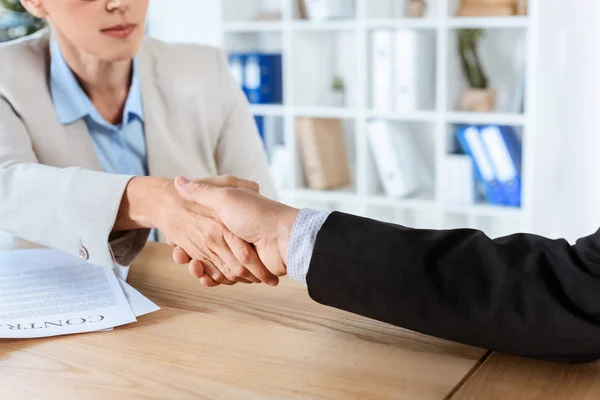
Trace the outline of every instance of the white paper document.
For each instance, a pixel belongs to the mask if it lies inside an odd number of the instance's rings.
[[[122,279],[118,278],[121,287],[128,301],[132,311],[136,317],[142,316],[159,310],[161,309],[158,306],[144,296],[134,288]]]
[[[155,311],[159,308],[122,280],[116,276],[113,270],[89,264],[69,255],[53,250],[45,250],[0,251],[0,338],[34,338],[105,330],[137,321],[136,316]]]

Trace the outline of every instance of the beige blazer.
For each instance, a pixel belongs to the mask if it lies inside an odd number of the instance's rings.
[[[103,173],[84,120],[64,127],[58,122],[49,88],[49,33],[43,32],[24,40],[0,46],[0,230],[26,241],[72,253],[100,266],[128,265],[144,247],[148,230],[133,231],[115,235],[112,230],[124,190],[132,177]],[[269,172],[261,141],[244,94],[229,73],[225,56],[218,49],[197,45],[174,45],[146,38],[138,54],[150,175],[172,178],[181,175],[197,178],[228,174],[257,181],[264,196],[275,197],[275,191]]]

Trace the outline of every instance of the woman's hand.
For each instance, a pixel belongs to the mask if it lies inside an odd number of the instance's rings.
[[[278,277],[273,274],[263,265],[252,246],[230,232],[214,214],[212,210],[197,204],[186,201],[180,196],[171,180],[141,177],[132,179],[126,191],[115,229],[134,229],[130,221],[137,221],[136,226],[158,228],[175,246],[174,258],[178,261],[189,261],[192,274],[197,275],[201,269],[201,282],[206,286],[215,286],[219,284],[231,285],[238,282],[246,283],[263,282],[273,286],[278,285]],[[258,191],[257,184],[227,176],[222,176],[205,180],[212,185],[223,187],[239,187]]]
[[[185,199],[204,206],[212,210],[227,228],[239,237],[255,246],[258,256],[271,272],[279,276],[287,275],[287,264],[290,238],[300,210],[270,200],[261,196],[257,193],[246,189],[217,187],[204,182],[195,181],[191,182],[185,178],[179,177],[176,181],[176,187],[180,195]]]

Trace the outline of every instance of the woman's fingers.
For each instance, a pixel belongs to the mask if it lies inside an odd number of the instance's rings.
[[[219,286],[220,284],[214,281],[210,276],[205,273],[204,263],[194,259],[189,264],[188,268],[190,273],[195,277],[199,279],[201,284],[206,287],[210,288]],[[209,263],[207,260],[205,263]]]
[[[229,260],[229,266],[235,276],[257,283],[263,282],[271,286],[276,286],[279,282],[278,277],[270,272],[260,259],[255,250],[252,246],[226,229],[223,236],[235,258]]]
[[[220,284],[216,282],[209,276],[205,274],[200,279],[200,283],[204,286],[208,288],[212,288],[215,287],[220,286]]]
[[[201,247],[191,253],[192,257],[201,260],[205,259],[211,261],[211,267],[205,265],[205,272],[215,281],[222,284],[230,285],[234,282],[246,283],[251,282],[259,283],[261,281],[250,272],[241,264],[225,239],[226,234],[228,237],[232,234],[217,220],[207,218],[201,228],[202,232]],[[251,246],[242,249],[244,242],[239,239],[235,241],[236,251],[248,251],[255,253]],[[245,257],[249,260],[251,256]],[[254,254],[257,260],[259,257]]]
[[[199,279],[201,278],[205,275],[204,264],[201,262],[197,260],[191,260],[191,261],[188,266],[188,269],[191,274],[195,277]]]
[[[191,258],[184,249],[178,246],[175,246],[173,250],[173,260],[178,264],[182,265],[190,263],[192,260]]]
[[[210,288],[219,286],[221,283],[217,282],[207,274],[204,267],[205,263],[210,264],[209,269],[217,269],[213,264],[206,260],[203,262],[194,259],[189,263],[188,267],[190,274],[199,279],[202,285]],[[246,280],[240,279],[238,283],[249,284],[254,283]]]
[[[211,279],[217,283],[229,286],[236,284],[235,280],[231,280],[227,278],[221,269],[226,269],[223,267],[219,268],[212,262],[208,260],[203,260],[202,262],[204,266],[204,270],[206,275],[208,275]]]

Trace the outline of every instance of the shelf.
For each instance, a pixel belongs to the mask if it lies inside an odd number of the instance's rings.
[[[380,119],[401,121],[420,122],[435,122],[439,115],[434,111],[417,111],[405,113],[399,112],[389,111],[385,111],[369,110],[366,114],[367,118],[372,119]]]
[[[296,107],[292,108],[292,114],[296,117],[321,118],[352,119],[357,117],[357,110],[350,108],[322,107],[318,106],[316,107]]]
[[[446,213],[465,215],[472,216],[507,218],[505,217],[515,218],[521,218],[524,214],[524,210],[521,208],[485,205],[457,205],[447,204],[443,206]]]
[[[401,18],[397,19],[350,20],[328,21],[297,20],[293,21],[256,21],[228,22],[224,23],[224,31],[230,33],[241,32],[273,32],[282,31],[286,25],[297,31],[324,31],[355,30],[362,22],[367,29],[397,29],[401,28],[410,29],[434,29],[440,25],[439,20],[428,18],[424,19],[416,18]],[[452,29],[471,28],[527,28],[529,24],[529,18],[524,16],[514,16],[510,17],[453,17],[446,19],[447,27]]]
[[[529,24],[529,19],[525,16],[510,16],[508,17],[452,17],[447,20],[447,26],[452,29],[469,28],[486,28],[490,29],[503,28],[527,28]]]
[[[525,124],[526,119],[523,114],[484,113],[455,112],[448,112],[446,118],[447,123],[462,124],[473,124],[480,125],[493,124],[511,126],[521,126]]]
[[[368,206],[383,207],[388,207],[394,209],[405,209],[419,211],[440,211],[446,214],[453,214],[478,217],[509,218],[520,218],[524,216],[525,211],[521,208],[506,207],[481,204],[473,205],[446,204],[441,206],[432,197],[398,199],[387,197],[383,195],[362,196],[354,192],[353,189],[348,189],[325,191],[306,189],[289,189],[282,192],[282,197],[289,199],[300,199],[306,201],[311,201],[329,203],[334,202],[345,203],[362,203]]]
[[[446,122],[456,124],[473,124],[480,125],[493,124],[511,126],[521,126],[525,124],[526,119],[524,115],[520,114],[486,113],[450,112],[445,114],[434,111],[416,111],[407,113],[388,111],[367,110],[365,116],[368,119],[380,119],[396,121],[419,122],[436,122],[439,116],[445,116]],[[287,112],[296,117],[330,118],[349,119],[357,118],[359,111],[353,108],[343,108],[320,106],[306,106],[292,107],[281,105],[251,105],[251,110],[254,115],[271,116],[284,116]]]
[[[436,19],[426,18],[403,18],[401,19],[382,19],[366,20],[365,24],[368,29],[435,29],[438,25]]]
[[[359,196],[351,189],[346,189],[325,191],[306,189],[289,189],[282,192],[282,197],[300,199],[305,201],[328,202],[332,202],[353,203],[359,201]]]
[[[302,20],[300,21],[295,21],[291,22],[291,26],[293,30],[300,31],[334,31],[355,30],[357,26],[357,20],[324,21],[316,21]]]
[[[382,195],[377,196],[370,196],[366,199],[366,203],[370,206],[388,207],[398,209],[408,209],[429,211],[434,210],[437,206],[436,202],[431,198],[404,198],[406,199],[398,198],[393,198]]]
[[[224,31],[228,33],[260,32],[276,32],[281,31],[283,26],[281,21],[257,22],[250,21],[248,22],[230,22],[224,23]]]
[[[262,116],[271,116],[280,117],[284,116],[285,112],[285,107],[281,105],[251,105],[251,110],[253,115]]]
[[[343,189],[339,190],[323,191],[307,189],[287,189],[282,194],[283,197],[301,199],[306,201],[329,202],[354,203],[364,203],[365,205],[395,208],[397,209],[434,210],[437,204],[433,199],[429,198],[399,199],[387,197],[383,195],[367,196],[359,195],[352,189]]]
[[[394,19],[351,20],[315,21],[310,20],[278,21],[254,21],[228,22],[224,23],[224,32],[271,32],[283,30],[289,24],[292,30],[303,31],[355,30],[362,22],[367,29],[383,29],[387,28],[394,29],[402,28],[411,29],[434,29],[440,25],[440,20],[429,18],[400,18]],[[525,16],[512,16],[510,17],[451,17],[446,20],[447,27],[452,29],[471,28],[486,28],[490,29],[501,28],[527,28],[529,24],[529,18]]]
[[[281,199],[292,204],[329,210],[337,208],[385,220],[409,220],[419,227],[467,226],[494,233],[499,230],[517,231],[531,229],[530,207],[516,208],[478,204],[446,204],[442,197],[445,184],[445,155],[454,144],[454,130],[459,125],[495,125],[515,127],[529,141],[539,135],[534,129],[537,116],[530,113],[511,113],[510,105],[520,92],[525,92],[528,102],[535,102],[539,93],[535,71],[529,69],[535,59],[534,46],[528,46],[533,29],[537,18],[533,9],[530,16],[484,17],[460,17],[448,14],[460,0],[432,1],[436,8],[425,18],[403,18],[401,12],[387,13],[381,6],[390,2],[363,1],[356,14],[361,17],[329,20],[302,20],[290,1],[278,2],[282,4],[282,20],[270,21],[249,20],[257,13],[231,2],[228,19],[222,22],[224,47],[239,51],[254,50],[279,51],[284,55],[282,84],[286,90],[285,105],[250,105],[252,115],[266,117],[267,125],[274,125],[273,141],[284,146],[290,160],[283,167],[281,183],[287,189],[279,188]],[[374,46],[372,35],[376,30],[409,30],[435,48],[435,58],[427,64],[434,67],[435,95],[427,105],[413,110],[379,110],[372,107],[372,53]],[[390,198],[383,193],[374,157],[369,145],[369,123],[372,119],[387,121],[395,128],[407,128],[411,133],[433,176],[432,192],[413,198]],[[342,119],[349,158],[355,186],[343,189],[322,191],[303,187],[301,150],[296,138],[296,118]],[[507,106],[498,105],[499,112],[483,113],[463,112],[458,109],[457,100],[468,85],[462,70],[461,59],[455,47],[459,29],[486,29],[487,33],[481,44],[481,54],[502,98],[507,100]],[[336,103],[328,93],[333,76],[341,76],[346,84],[346,103]],[[523,200],[530,204],[535,181],[531,173],[523,178]],[[523,167],[535,165],[535,148],[523,146]],[[262,9],[263,0],[253,0],[256,9]],[[523,65],[527,73],[523,82]]]

